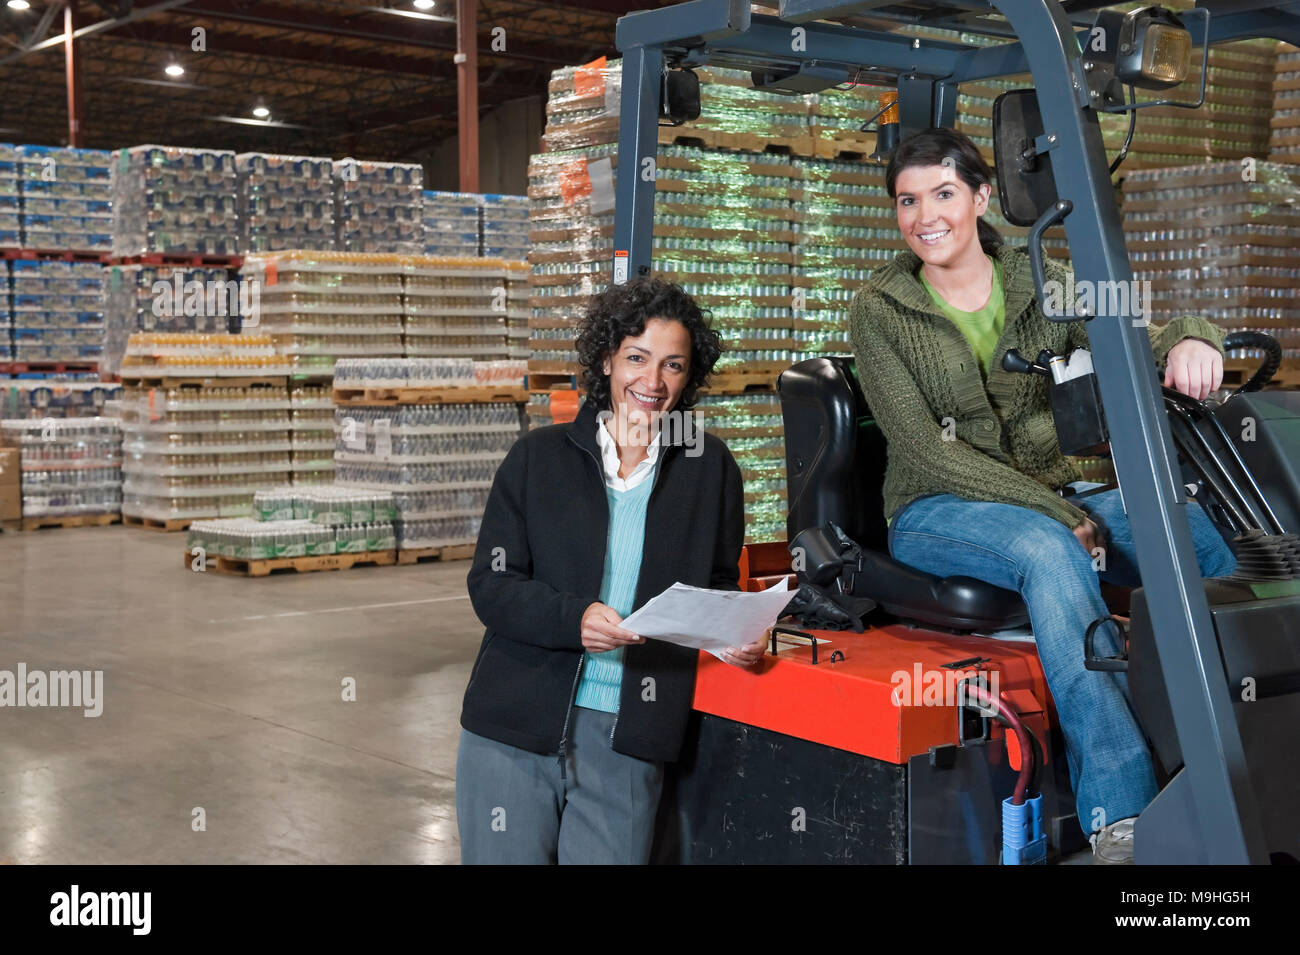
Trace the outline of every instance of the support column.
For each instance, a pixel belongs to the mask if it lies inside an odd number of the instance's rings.
[[[477,39],[476,0],[457,0],[457,52],[455,58],[457,69],[458,99],[459,187],[461,192],[479,192],[479,131],[477,81]]]
[[[75,37],[76,19],[75,0],[66,0],[64,11],[64,31],[65,75],[67,95],[68,135],[68,145],[72,147],[81,147],[83,143],[82,110],[83,105],[80,70],[79,43]]]

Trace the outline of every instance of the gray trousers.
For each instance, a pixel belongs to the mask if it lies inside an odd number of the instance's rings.
[[[558,756],[539,755],[462,730],[456,767],[456,803],[463,864],[647,864],[650,855],[655,817],[663,783],[663,764],[617,753],[609,746],[615,715],[575,706],[572,711],[563,777]]]

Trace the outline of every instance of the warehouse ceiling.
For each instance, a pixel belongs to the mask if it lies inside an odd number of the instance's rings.
[[[147,143],[403,161],[414,160],[455,134],[457,109],[455,0],[439,0],[422,12],[413,3],[354,0],[147,0],[80,0],[75,5],[82,61],[83,145],[100,149]],[[664,5],[673,0],[477,0],[480,113],[512,99],[544,95],[551,70],[613,54],[614,23],[626,11]],[[63,0],[30,0],[29,10],[0,6],[0,141],[59,145],[68,142]],[[173,79],[164,72],[168,65],[182,66],[185,74]],[[252,117],[259,105],[271,112],[264,122]]]

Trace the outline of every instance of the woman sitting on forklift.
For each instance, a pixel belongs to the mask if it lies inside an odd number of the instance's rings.
[[[1088,624],[1109,614],[1099,581],[1139,586],[1134,545],[1118,488],[1074,499],[1061,494],[1081,477],[1059,448],[1044,377],[1004,371],[1001,359],[1010,348],[1035,358],[1044,347],[1058,353],[1088,345],[1084,322],[1053,323],[1039,310],[1027,251],[1005,245],[995,229],[981,219],[991,196],[992,172],[972,141],[954,130],[934,128],[904,140],[888,165],[886,183],[908,250],[875,272],[850,306],[851,335],[864,396],[889,444],[884,494],[891,554],[900,562],[939,576],[965,575],[1020,593],[1027,607],[1038,650],[1064,735],[1080,825],[1090,835],[1096,864],[1131,864],[1133,820],[1158,792],[1151,754],[1129,705],[1123,675],[1084,669],[1083,645]],[[1222,333],[1206,320],[1188,316],[1149,330],[1155,359],[1165,365],[1164,384],[1201,400],[1220,386],[1223,370]],[[1237,560],[1198,504],[1189,502],[1186,510],[1201,573],[1208,578],[1232,573]],[[1097,654],[1117,654],[1112,627],[1098,628]],[[1049,262],[1047,279],[1067,283],[1064,269]]]

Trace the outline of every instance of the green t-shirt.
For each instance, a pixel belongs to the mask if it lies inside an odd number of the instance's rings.
[[[989,362],[1004,327],[1005,311],[1001,264],[993,259],[993,275],[992,288],[987,304],[981,309],[974,312],[962,311],[951,306],[926,280],[924,274],[920,276],[921,282],[938,308],[954,323],[963,334],[987,377]]]

